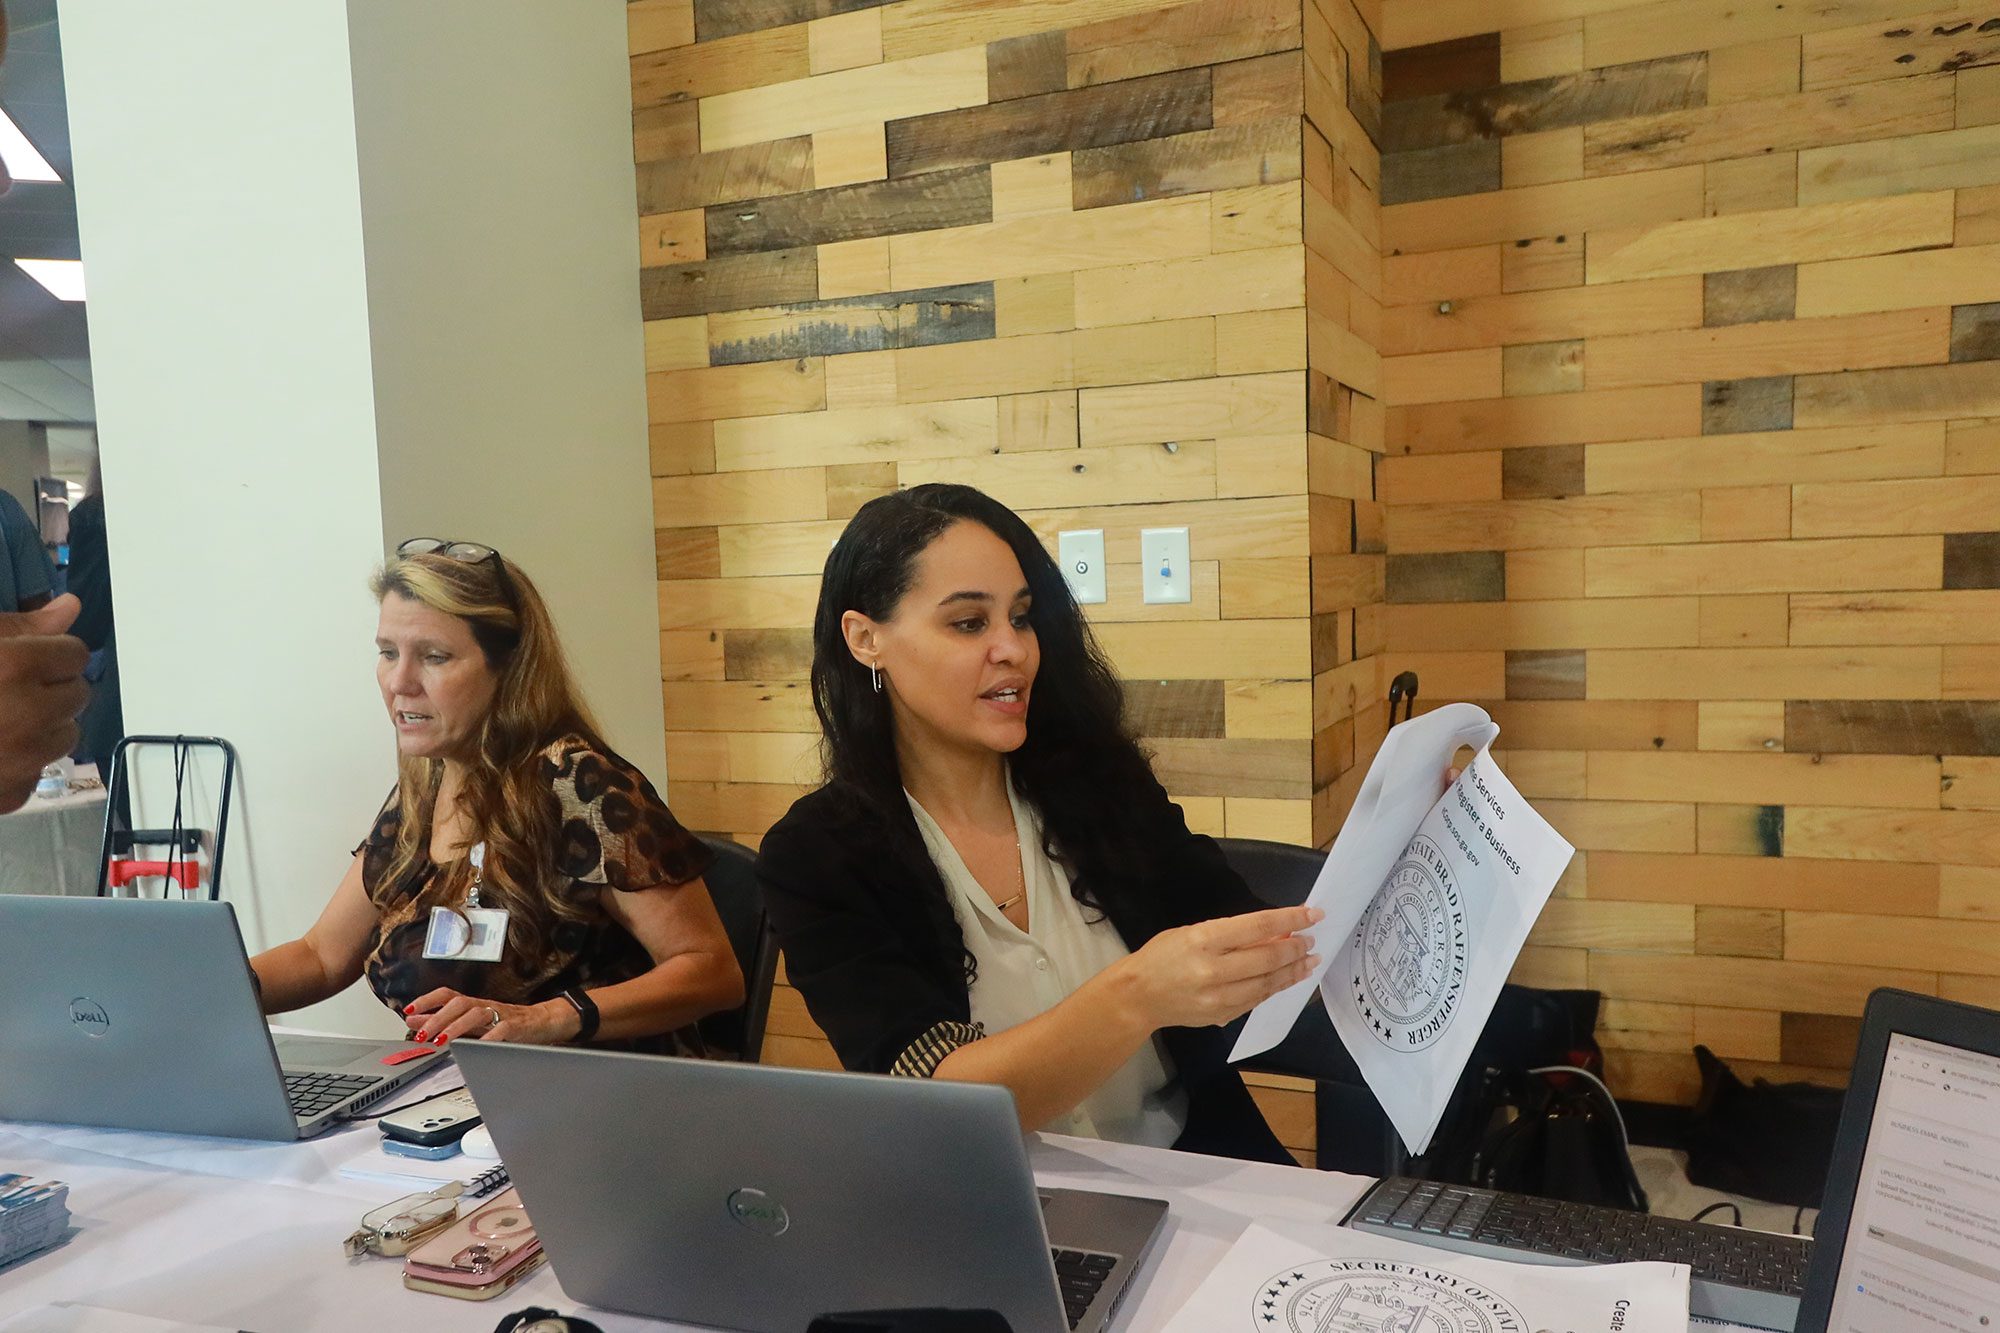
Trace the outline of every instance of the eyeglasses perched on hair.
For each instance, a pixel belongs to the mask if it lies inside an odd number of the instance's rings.
[[[414,537],[401,542],[394,553],[400,557],[439,554],[465,563],[476,564],[491,560],[499,561],[499,553],[495,548],[477,543],[426,537]]]
[[[394,551],[398,558],[436,554],[465,564],[476,565],[492,561],[503,596],[509,604],[518,606],[517,594],[505,561],[496,549],[480,543],[425,537],[414,537],[401,542]]]

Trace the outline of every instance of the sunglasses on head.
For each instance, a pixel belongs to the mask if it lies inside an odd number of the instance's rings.
[[[414,537],[401,542],[394,551],[397,557],[440,555],[462,563],[477,565],[491,561],[494,565],[503,593],[509,602],[515,601],[514,587],[505,562],[496,548],[478,543],[426,537]]]

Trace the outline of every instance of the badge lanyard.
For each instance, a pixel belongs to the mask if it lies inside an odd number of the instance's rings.
[[[510,912],[506,909],[481,907],[480,900],[486,844],[481,842],[469,848],[467,855],[473,876],[463,913],[447,906],[434,906],[431,911],[422,957],[426,959],[489,962],[499,962],[504,952]]]

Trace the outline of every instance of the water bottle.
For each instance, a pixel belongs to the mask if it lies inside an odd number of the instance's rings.
[[[34,795],[39,798],[51,799],[63,796],[67,790],[67,783],[61,762],[55,762],[44,767],[34,790]]]

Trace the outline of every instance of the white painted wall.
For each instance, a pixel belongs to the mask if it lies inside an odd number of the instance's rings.
[[[349,7],[385,527],[392,540],[413,535],[465,538],[497,546],[530,574],[552,605],[571,661],[614,746],[664,788],[665,765],[655,561],[646,418],[625,5],[619,0],[351,0]]]
[[[345,6],[330,0],[205,0],[203,16],[141,0],[65,0],[60,9],[83,251],[92,287],[89,311],[127,730],[213,734],[233,739],[243,756],[243,786],[223,880],[253,950],[303,930],[316,916],[394,775],[371,673],[373,608],[364,583],[382,534]],[[325,1018],[347,1028],[374,1019],[369,1004],[337,1003]]]
[[[393,741],[373,684],[370,573],[390,540],[414,533],[484,539],[518,556],[549,594],[613,741],[657,778],[663,776],[659,658],[650,530],[622,3],[617,0],[294,0],[62,1],[61,14],[121,654],[128,730],[222,734],[244,759],[222,882],[253,950],[298,934],[315,918],[393,779]],[[395,1028],[363,985],[303,1015],[303,1022],[358,1032]],[[550,167],[516,151],[519,143],[558,160]],[[570,246],[574,268],[550,270]]]

